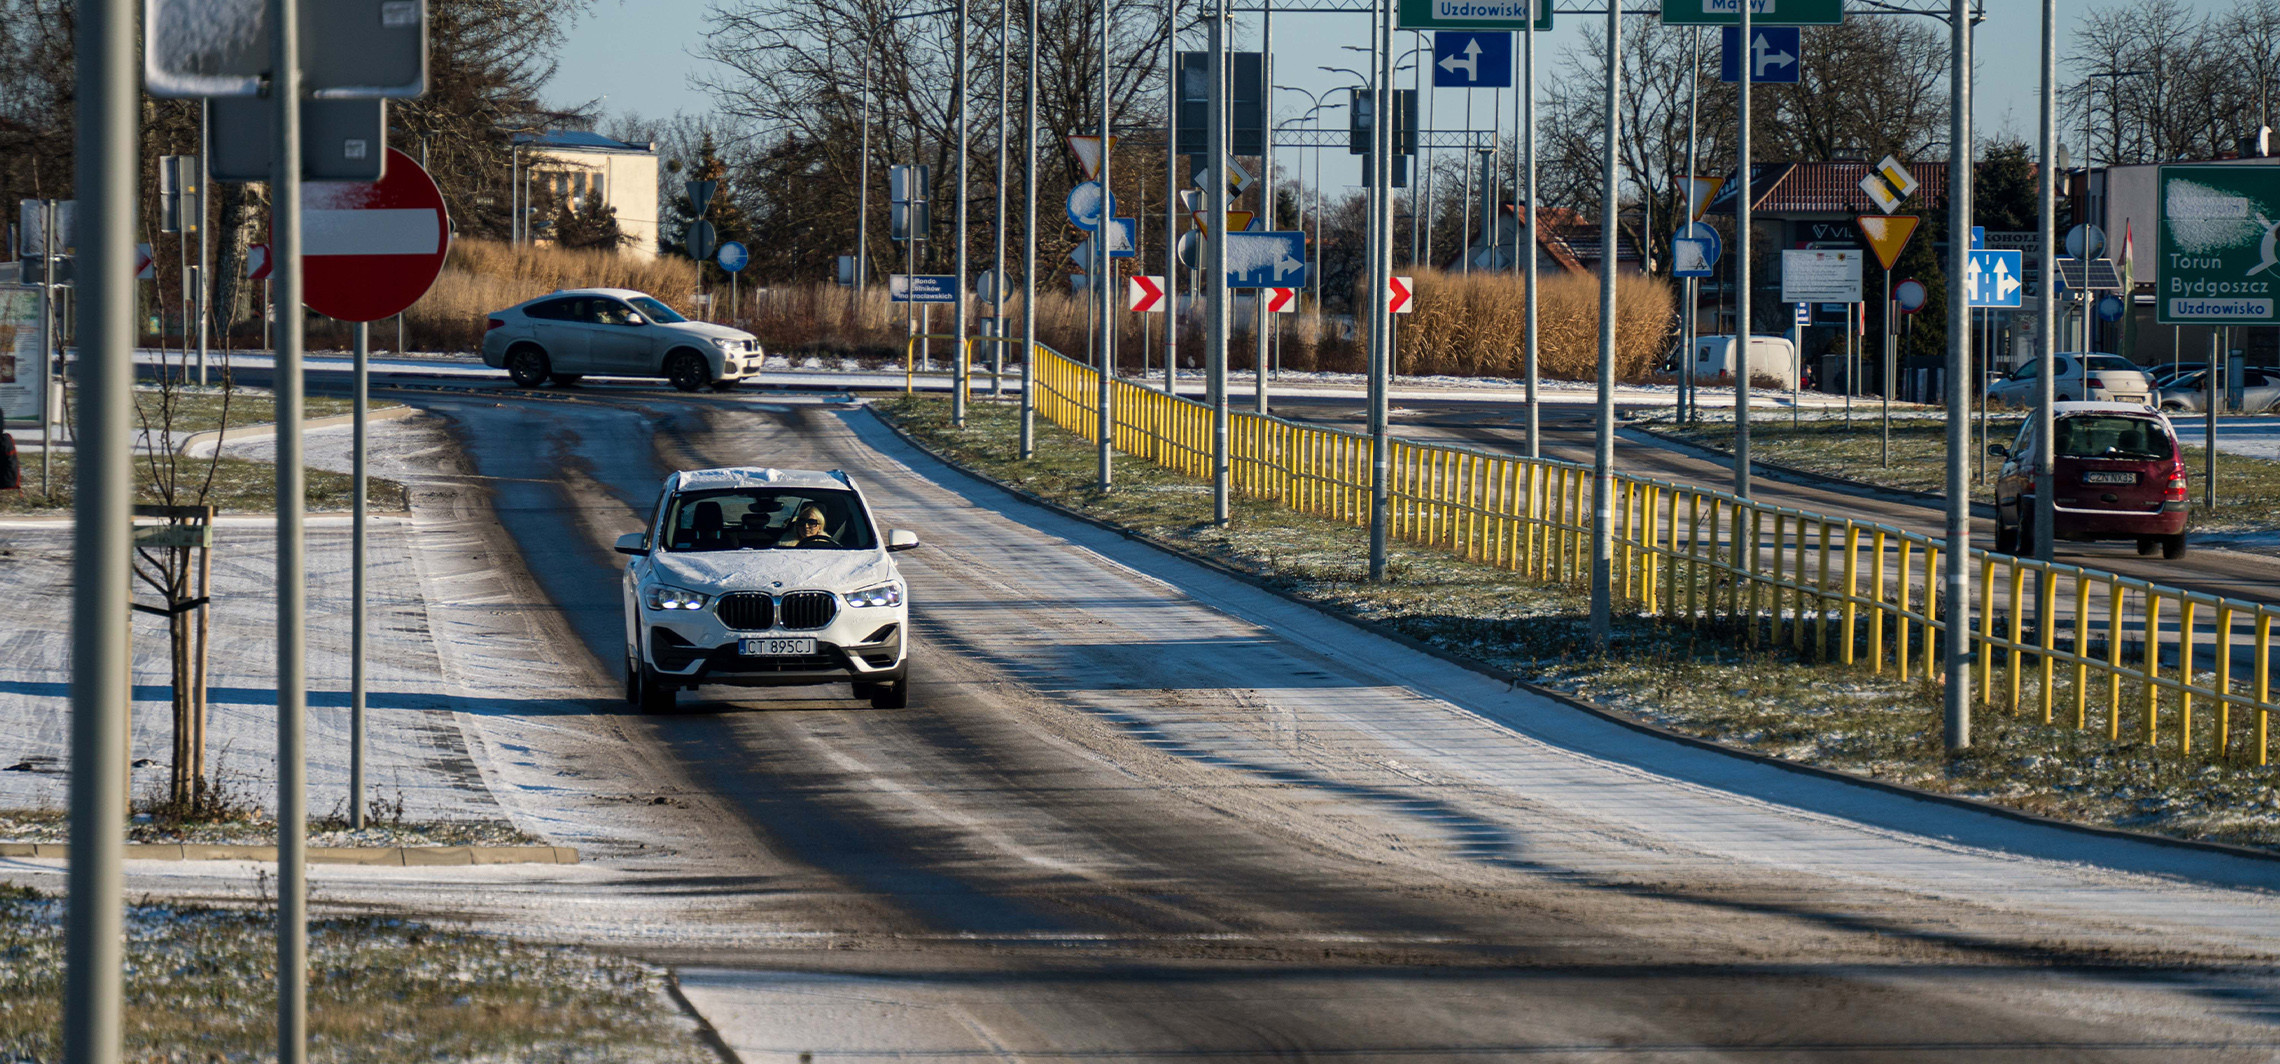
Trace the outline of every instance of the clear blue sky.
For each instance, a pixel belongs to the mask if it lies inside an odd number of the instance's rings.
[[[705,0],[599,0],[570,33],[548,101],[564,105],[602,97],[608,111],[666,118],[677,111],[709,111],[712,101],[690,84],[692,75],[707,64],[690,53],[705,30]],[[1976,119],[1982,133],[2010,132],[2031,140],[2037,123],[2040,0],[1987,0],[1988,18],[1978,37],[1981,56]],[[1352,83],[1348,76],[1317,71],[1320,65],[1362,67],[1362,56],[1339,49],[1343,43],[1367,43],[1365,20],[1361,15],[1292,15],[1276,19],[1276,81],[1321,92]],[[1559,68],[1560,51],[1574,43],[1589,16],[1565,16],[1538,43],[1538,76],[1547,77]],[[2116,6],[2118,0],[2060,0],[2062,63],[2066,29],[2086,12]],[[1465,105],[1460,90],[1442,90],[1439,101],[1439,127],[1454,129]],[[2191,7],[2211,12],[2231,9],[2232,0],[2188,0]],[[1300,94],[1277,93],[1285,117],[1295,116]],[[1481,92],[1475,103],[1476,124],[1486,122],[1489,94]],[[995,11],[991,0],[975,0],[977,13]],[[1255,42],[1256,16],[1250,16],[1244,35]],[[1505,129],[1509,131],[1511,97],[1505,95]]]

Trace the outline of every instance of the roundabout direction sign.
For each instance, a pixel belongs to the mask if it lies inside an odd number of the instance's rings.
[[[1100,228],[1103,218],[1114,218],[1114,200],[1098,181],[1087,181],[1078,184],[1071,189],[1066,201],[1066,213],[1072,225],[1089,232]]]

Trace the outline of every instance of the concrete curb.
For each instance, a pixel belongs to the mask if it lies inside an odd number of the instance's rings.
[[[197,449],[211,444],[226,436],[231,441],[273,438],[278,428],[274,422],[226,430],[216,429],[192,434],[184,438],[177,448],[177,452],[184,455],[193,455]],[[367,423],[404,419],[418,413],[418,409],[407,405],[393,405],[367,411]],[[354,413],[303,420],[303,431],[354,425]]]
[[[576,864],[579,860],[576,848],[551,846],[432,846],[424,847],[311,847],[307,852],[307,863],[404,867],[515,864]],[[123,845],[125,860],[228,861],[277,862],[276,846],[209,844],[131,843]],[[0,858],[68,859],[68,844],[0,842]]]
[[[1631,730],[1701,749],[1794,773],[1854,785],[1902,797],[1970,810],[2018,822],[2101,838],[2280,863],[2280,853],[2225,843],[2185,839],[2063,820],[2030,813],[1976,799],[1925,790],[1786,759],[1679,732],[1535,683],[1510,671],[1453,653],[1376,622],[1300,596],[1266,579],[1177,545],[1081,512],[983,473],[927,447],[890,419],[870,409],[873,418],[909,444],[955,470],[1034,505],[1140,542],[1439,660],[1484,675]]]

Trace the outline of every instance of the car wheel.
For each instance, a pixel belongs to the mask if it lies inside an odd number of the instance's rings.
[[[2154,554],[2160,545],[2160,539],[2156,537],[2139,537],[2136,542],[2137,554],[2141,556],[2150,556]]]
[[[514,383],[523,387],[538,387],[550,377],[550,363],[546,354],[535,346],[523,345],[510,350],[505,357],[505,367]]]
[[[669,713],[676,705],[676,692],[672,686],[661,681],[657,673],[629,648],[625,686],[627,702],[644,714]]]
[[[552,373],[551,378],[552,382],[559,386],[568,386],[577,384],[582,378],[584,374],[574,374]]]
[[[2187,539],[2185,534],[2181,533],[2160,537],[2160,544],[2162,557],[2167,560],[2175,560],[2184,557],[2187,553]]]
[[[685,392],[695,392],[712,383],[711,371],[701,356],[685,351],[679,351],[668,356],[664,368],[667,379],[678,390]]]
[[[905,678],[889,682],[869,685],[869,699],[873,709],[906,709],[908,704],[909,680]]]
[[[2016,554],[2020,551],[2019,530],[2015,527],[2006,524],[1998,517],[1993,539],[1993,548],[1997,553]]]

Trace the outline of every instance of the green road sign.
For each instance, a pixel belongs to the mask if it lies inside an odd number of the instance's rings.
[[[2156,319],[2162,325],[2280,325],[2280,191],[2280,169],[2254,165],[2162,165],[2159,176],[2160,220],[2156,251]]]
[[[1845,16],[1843,0],[1753,0],[1752,26],[1797,26],[1842,24]],[[1661,19],[1667,25],[1736,25],[1739,21],[1739,0],[1661,0]]]
[[[1443,29],[1493,31],[1524,31],[1530,28],[1527,20],[1528,0],[1400,0],[1397,14],[1398,28],[1406,30]],[[1539,31],[1550,31],[1553,24],[1553,0],[1536,0],[1537,15],[1534,28]]]

